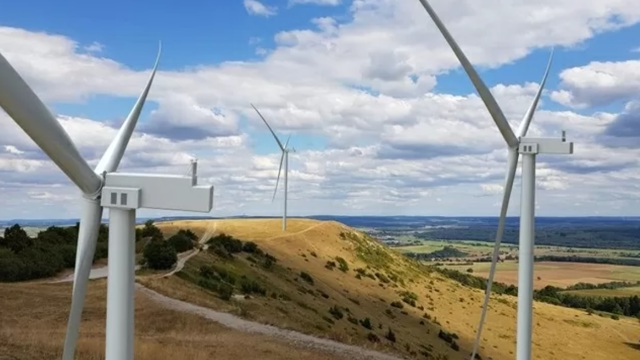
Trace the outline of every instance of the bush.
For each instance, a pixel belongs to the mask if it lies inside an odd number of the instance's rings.
[[[271,269],[273,266],[277,261],[277,259],[271,255],[265,252],[263,266],[267,269]]]
[[[394,301],[389,304],[393,307],[395,307],[401,309],[403,308],[403,304],[401,302],[397,301]]]
[[[220,283],[217,290],[220,298],[224,300],[229,300],[233,294],[233,286],[223,282],[224,283]]]
[[[348,265],[346,261],[346,260],[341,257],[337,257],[335,258],[338,263],[338,267],[340,271],[345,272],[347,272],[349,269]]]
[[[265,289],[259,284],[254,280],[251,280],[245,277],[241,279],[240,284],[242,292],[246,294],[258,294],[264,296],[266,296],[266,289]]]
[[[169,269],[177,262],[177,254],[175,249],[169,244],[166,241],[152,240],[145,247],[143,253],[144,258],[149,267],[149,268],[158,270]]]
[[[363,320],[360,320],[360,324],[364,327],[371,330],[373,327],[369,318],[368,317]]]
[[[339,320],[343,318],[344,316],[344,315],[341,309],[336,305],[334,305],[329,309],[329,313],[336,319]]]
[[[378,343],[380,342],[380,338],[374,333],[369,333],[367,336],[367,338],[370,342],[374,343]]]
[[[473,273],[474,272],[473,268],[469,268],[465,271],[467,271],[467,273]]]
[[[336,267],[336,263],[333,261],[327,261],[325,265],[325,268],[329,269],[327,270],[332,270]]]
[[[242,251],[248,253],[256,253],[258,249],[258,245],[255,243],[250,241],[243,244]]]
[[[173,246],[177,253],[188,251],[194,248],[193,240],[185,234],[180,232],[170,237],[167,241],[171,246]]]
[[[611,319],[615,320],[619,320],[620,319],[619,315],[615,314],[613,314],[612,316],[611,314]]]
[[[301,271],[300,276],[303,280],[312,285],[314,284],[314,281],[310,274],[307,273],[303,271]]]
[[[396,336],[394,332],[393,332],[391,328],[388,328],[388,331],[385,336],[386,339],[394,343],[396,342]]]
[[[242,241],[236,239],[230,236],[223,233],[211,238],[207,241],[209,245],[225,249],[229,254],[238,253],[243,250],[243,245]]]

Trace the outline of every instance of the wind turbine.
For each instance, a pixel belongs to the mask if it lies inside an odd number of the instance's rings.
[[[63,360],[73,360],[83,306],[100,224],[104,206],[109,208],[109,230],[108,247],[109,255],[106,334],[106,360],[133,359],[134,323],[135,231],[135,210],[139,208],[168,209],[208,212],[212,209],[213,186],[195,186],[195,165],[192,176],[158,175],[115,173],[132,134],[154,78],[161,53],[159,49],[154,68],[145,88],[125,121],[94,170],[89,167],[61,125],[8,61],[0,53],[0,106],[65,174],[82,191],[82,210],[80,221],[72,295],[72,304],[68,321],[63,354]]]
[[[533,273],[535,226],[535,164],[537,154],[573,154],[573,142],[566,142],[564,130],[561,138],[527,138],[526,134],[532,119],[548,76],[553,55],[552,51],[543,77],[538,90],[515,135],[501,109],[491,93],[427,0],[419,0],[455,54],[477,91],[507,144],[508,152],[507,171],[500,215],[485,298],[471,359],[475,359],[481,337],[497,263],[500,245],[504,231],[506,215],[516,170],[519,154],[523,154],[522,175],[518,278],[517,352],[516,360],[531,360],[531,352],[533,291]]]
[[[287,139],[284,145],[282,143],[276,135],[266,120],[256,107],[252,103],[251,105],[258,114],[270,131],[282,152],[277,180],[272,200],[273,201],[277,192],[278,185],[281,171],[284,163],[284,203],[282,223],[282,231],[286,231],[287,213],[288,185],[288,156],[290,151],[295,152],[295,148],[289,148],[288,146],[290,135]]]

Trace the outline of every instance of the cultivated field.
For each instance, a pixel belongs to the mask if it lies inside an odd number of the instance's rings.
[[[459,250],[469,254],[469,257],[482,257],[491,256],[493,249],[493,243],[489,242],[472,241],[464,240],[448,241],[422,240],[420,245],[400,246],[394,248],[401,252],[428,253],[442,249],[446,246],[452,246]],[[541,245],[537,245],[534,250],[534,255],[539,256],[547,255],[562,256],[590,257],[607,258],[619,258],[622,254],[632,252],[627,250],[611,249],[583,248]],[[518,255],[518,245],[502,243],[501,248],[503,255],[511,254]]]
[[[565,291],[568,293],[585,296],[591,296],[614,297],[625,297],[637,295],[640,296],[640,287],[636,286],[634,287],[630,287],[614,289],[591,289],[575,290]]]
[[[603,264],[575,263],[562,262],[536,262],[534,265],[534,287],[537,289],[550,285],[558,287],[566,287],[581,282],[596,284],[617,281],[640,281],[640,267]],[[505,261],[497,265],[496,280],[504,283],[517,285],[518,277],[518,264],[514,261]],[[485,262],[469,265],[445,265],[445,267],[458,270],[465,273],[468,268],[473,268],[473,274],[482,277],[488,277],[490,267],[490,263]]]

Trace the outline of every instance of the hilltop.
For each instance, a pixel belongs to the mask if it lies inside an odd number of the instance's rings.
[[[282,233],[280,219],[215,219],[211,220],[168,221],[154,224],[168,237],[189,228],[200,240],[195,251],[182,253],[177,267],[169,271],[140,270],[137,275],[138,291],[136,297],[136,358],[141,360],[166,358],[219,359],[267,358],[272,359],[299,359],[358,358],[354,352],[367,359],[374,359],[363,350],[338,346],[325,338],[378,351],[374,358],[382,359],[381,351],[405,358],[428,359],[468,359],[480,311],[483,291],[466,287],[382,244],[366,234],[338,222],[290,218],[287,232]],[[21,359],[54,359],[60,357],[71,293],[70,283],[52,283],[52,279],[39,279],[21,283],[1,284],[0,301],[0,352]],[[640,321],[622,316],[619,320],[543,303],[534,303],[534,359],[613,359],[637,359],[639,353]],[[482,359],[513,359],[515,350],[516,297],[496,295],[492,300],[481,350]],[[78,348],[78,357],[84,359],[100,359],[103,353],[106,279],[91,280]],[[317,337],[309,338],[277,328],[294,330]],[[249,320],[243,322],[227,313]]]
[[[261,251],[274,257],[276,266],[268,271],[255,254],[239,251],[230,259],[213,248],[198,253],[174,276],[167,278],[148,276],[138,279],[141,283],[161,293],[208,307],[234,312],[249,319],[411,357],[461,359],[468,359],[479,315],[483,292],[463,286],[386,247],[367,235],[337,222],[290,218],[287,232],[282,234],[280,219],[230,219],[226,220],[178,221],[155,224],[168,236],[183,227],[206,237],[225,234],[244,243],[253,241]],[[636,359],[639,354],[636,344],[640,334],[640,322],[633,318],[610,319],[544,303],[536,303],[534,309],[534,356],[541,359],[583,358],[588,353],[590,359],[610,359],[613,353],[617,359]],[[497,295],[492,301],[481,352],[483,358],[512,359],[515,349],[516,297]],[[231,300],[221,300],[216,285],[203,281],[202,267],[211,266],[216,274],[225,273],[247,283],[255,283],[264,294],[254,294],[246,299],[236,285]],[[395,342],[385,339],[390,330],[395,334]],[[367,317],[372,326],[370,330],[361,324]]]

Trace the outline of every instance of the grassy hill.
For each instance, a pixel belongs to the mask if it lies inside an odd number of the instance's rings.
[[[242,251],[229,254],[214,240],[207,251],[202,251],[188,262],[182,271],[170,278],[140,277],[139,282],[161,293],[204,306],[230,311],[247,318],[367,347],[417,358],[465,359],[469,356],[484,292],[465,287],[418,264],[385,247],[366,235],[336,222],[323,222],[305,219],[290,219],[287,233],[281,233],[279,219],[235,219],[231,220],[180,221],[157,223],[167,237],[181,228],[188,228],[199,234],[226,234],[245,243],[253,242],[262,250],[260,254]],[[534,359],[613,359],[637,359],[640,353],[636,345],[640,336],[640,323],[637,319],[625,318],[614,320],[548,304],[536,303],[534,309]],[[513,359],[515,351],[516,298],[504,295],[493,298],[481,350],[482,359]],[[231,300],[223,300],[220,288],[226,293],[232,287]],[[275,258],[275,263],[266,268],[266,253]],[[395,342],[386,339],[390,329],[395,334]],[[367,317],[372,325],[370,329],[363,325]],[[256,291],[247,298],[242,295]]]

